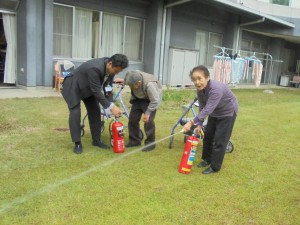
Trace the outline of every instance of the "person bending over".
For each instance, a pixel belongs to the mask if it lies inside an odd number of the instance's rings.
[[[114,116],[119,117],[122,113],[120,109],[108,100],[112,98],[112,84],[115,75],[122,71],[124,69],[128,67],[128,60],[126,56],[122,54],[115,54],[109,58],[107,57],[92,59],[82,64],[72,73],[64,79],[63,85],[62,94],[68,106],[69,112],[69,127],[72,140],[75,144],[73,152],[77,154],[81,154],[83,149],[81,141],[81,113],[80,102],[82,100],[86,107],[92,138],[92,142],[93,146],[97,146],[104,149],[108,149],[110,147],[101,141],[101,117],[100,104],[105,109],[109,109]],[[118,78],[115,79],[116,83]]]
[[[139,133],[140,129],[139,123],[143,113],[144,130],[146,135],[145,143],[145,147],[141,150],[145,152],[153,150],[155,147],[155,125],[154,121],[156,113],[156,111],[159,107],[162,100],[162,87],[159,81],[151,74],[146,73],[141,71],[129,71],[126,75],[124,80],[125,84],[129,86],[131,90],[131,97],[130,102],[132,105],[129,117],[128,130],[129,128],[129,143],[124,147],[132,147],[141,145],[141,141]]]

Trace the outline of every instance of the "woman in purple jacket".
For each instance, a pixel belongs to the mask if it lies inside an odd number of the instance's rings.
[[[236,97],[227,85],[218,81],[210,80],[210,75],[208,69],[204,66],[197,66],[191,71],[190,76],[197,90],[197,95],[199,103],[199,114],[193,119],[184,125],[184,130],[185,132],[189,131],[193,125],[198,125],[197,130],[201,129],[204,119],[208,117],[203,143],[202,161],[198,165],[199,168],[211,165],[201,173],[208,174],[218,172],[221,168],[224,157],[227,144],[229,141],[233,128],[238,111],[238,105]]]

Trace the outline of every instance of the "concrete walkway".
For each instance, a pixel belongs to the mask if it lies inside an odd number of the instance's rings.
[[[60,94],[52,89],[53,88],[44,88],[38,89],[40,88],[29,89],[25,89],[12,87],[10,88],[0,88],[0,99],[19,98],[25,98],[44,97],[58,97],[62,95]]]
[[[0,87],[0,99],[19,98],[24,98],[45,97],[63,97],[57,92],[53,90],[55,89],[48,87],[50,88],[42,88],[44,87],[38,88],[26,88],[28,89],[13,87]],[[290,87],[285,87],[273,85],[262,85],[258,88],[260,89],[265,90],[271,89],[286,88],[292,88]],[[253,85],[239,85],[235,87],[229,87],[232,89],[253,89],[257,88]],[[123,91],[128,92],[130,92],[129,87],[127,86],[126,85]],[[172,89],[177,89],[182,90],[182,88],[178,87],[180,88],[169,88]],[[195,87],[191,87],[189,88],[184,88],[187,89],[193,88]],[[166,89],[165,85],[163,89]]]

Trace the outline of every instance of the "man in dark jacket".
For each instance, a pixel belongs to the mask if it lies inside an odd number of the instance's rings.
[[[140,129],[139,122],[143,113],[144,130],[146,134],[145,146],[142,151],[152,151],[155,147],[155,125],[154,121],[156,113],[156,111],[159,107],[162,99],[162,87],[159,81],[151,74],[146,73],[141,71],[129,71],[125,77],[125,84],[130,86],[131,92],[131,97],[130,102],[132,105],[131,111],[129,117],[128,130],[129,128],[129,142],[125,147],[132,147],[141,145],[140,134],[139,136]]]
[[[69,111],[69,126],[72,140],[75,144],[73,151],[74,153],[78,154],[82,153],[81,132],[81,111],[80,104],[81,100],[84,102],[87,112],[93,142],[91,143],[95,146],[105,149],[109,148],[106,144],[102,143],[100,138],[101,132],[101,117],[100,104],[105,109],[109,109],[114,116],[119,117],[122,113],[120,109],[107,99],[112,98],[112,84],[114,77],[114,75],[120,72],[128,66],[128,60],[126,56],[121,54],[116,54],[108,58],[108,57],[93,59],[81,64],[77,69],[64,79],[62,94],[68,105]]]

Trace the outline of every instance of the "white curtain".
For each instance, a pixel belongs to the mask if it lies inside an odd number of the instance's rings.
[[[71,58],[72,56],[72,32],[73,8],[64,6],[54,5],[53,14],[53,52],[54,56],[58,57],[62,57]]]
[[[195,49],[199,50],[199,60],[198,64],[201,65],[206,65],[207,61],[207,50],[208,44],[207,46],[208,40],[208,32],[199,30],[196,33]]]
[[[95,21],[94,23],[93,21],[93,40],[92,53],[92,57],[94,58],[98,58],[99,56],[99,21]]]
[[[123,39],[123,32],[124,22],[123,17],[109,14],[104,14],[103,17],[102,39],[101,50],[101,56],[104,57],[106,56],[109,57],[114,54],[119,53],[123,53],[122,43]]]
[[[126,23],[126,27],[125,46],[125,53],[130,60],[135,61],[141,61],[142,56],[142,52],[143,32],[143,22],[142,20],[127,18]]]
[[[3,13],[3,22],[5,35],[7,44],[6,55],[5,63],[4,76],[4,81],[2,82],[12,84],[16,83],[16,34],[17,36],[16,27],[16,16],[12,14],[7,14]]]
[[[75,27],[74,34],[73,53],[73,57],[82,58],[91,58],[92,56],[92,15],[93,17],[92,11],[84,10],[80,9],[76,9],[75,14]]]

